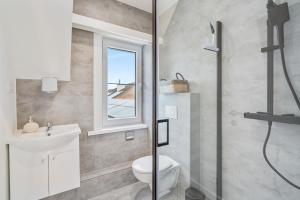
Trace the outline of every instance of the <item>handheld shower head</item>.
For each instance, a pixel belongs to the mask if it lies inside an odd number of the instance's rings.
[[[284,45],[284,23],[288,21],[290,19],[289,14],[288,4],[286,3],[284,3],[279,5],[273,4],[273,6],[269,8],[269,23],[274,26],[277,26],[278,32],[278,41],[279,45],[283,47]]]
[[[211,33],[212,35],[210,43],[209,43],[205,46],[203,47],[204,49],[209,51],[218,52],[219,50],[220,49],[216,47],[215,40],[215,29],[211,22],[210,22],[209,26],[210,24]]]
[[[210,23],[211,33],[214,34],[215,34],[215,30],[214,27],[210,21]]]

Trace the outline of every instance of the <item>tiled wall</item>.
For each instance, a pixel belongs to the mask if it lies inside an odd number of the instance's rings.
[[[30,114],[41,126],[45,126],[49,122],[56,124],[78,123],[82,129],[83,133],[81,136],[80,148],[81,156],[81,173],[87,173],[96,170],[98,170],[137,158],[149,152],[148,135],[147,131],[137,131],[135,141],[126,142],[124,133],[120,133],[98,136],[87,137],[87,131],[93,130],[93,34],[82,30],[73,29],[72,48],[72,55],[71,82],[59,82],[59,88],[57,93],[49,94],[41,92],[41,81],[37,80],[17,80],[17,108],[18,128],[21,128],[27,120]]]
[[[49,94],[41,92],[41,81],[37,80],[17,80],[17,114],[18,128],[22,128],[27,121],[30,114],[41,126],[45,126],[47,122],[51,122],[55,125],[57,124],[78,123],[84,132],[81,135],[80,146],[81,174],[85,175],[119,165],[145,155],[148,155],[150,151],[149,134],[147,130],[135,131],[135,140],[127,141],[125,139],[124,133],[118,133],[87,137],[87,131],[93,130],[93,33],[88,32],[76,29],[73,29],[72,41],[71,82],[59,82],[59,88],[57,93]],[[74,12],[92,17],[141,31],[151,33],[151,14],[142,11],[120,3],[114,0],[75,0],[74,5]],[[132,180],[133,176],[130,169],[131,176],[127,180]],[[87,188],[92,186],[88,184]]]
[[[45,126],[49,122],[56,124],[79,123],[84,133],[93,129],[93,34],[91,33],[75,29],[72,32],[71,69],[71,82],[59,82],[58,87],[58,93],[45,93],[41,91],[41,80],[17,80],[17,116],[18,128],[21,128],[28,120],[28,116],[31,115],[41,126]]]
[[[191,182],[193,187],[197,188],[200,182],[199,177],[200,152],[199,149],[200,144],[199,135],[199,128],[200,130],[199,122],[200,104],[199,100],[200,98],[199,94],[183,93],[177,94],[159,94],[159,119],[167,119],[165,111],[167,106],[172,106],[176,108],[177,114],[177,119],[171,118],[169,120],[169,145],[163,146],[159,148],[158,153],[161,155],[167,155],[179,163],[181,168],[181,172],[179,178],[179,188],[178,192],[184,191],[189,187]]]
[[[95,18],[101,20],[111,23],[129,28],[150,34],[152,34],[152,19],[151,14],[135,8],[119,2],[115,0],[74,0],[74,13],[89,17]]]
[[[267,1],[255,0],[250,1],[232,0],[180,0],[172,20],[164,38],[164,42],[160,50],[161,66],[160,70],[162,78],[173,78],[176,72],[181,72],[191,83],[191,92],[200,94],[200,180],[203,190],[209,195],[215,195],[216,189],[216,54],[202,49],[210,35],[209,21],[221,20],[223,24],[223,150],[223,192],[225,200],[270,200],[300,200],[300,192],[283,181],[268,167],[263,158],[262,151],[263,144],[268,128],[266,122],[244,119],[243,112],[266,111],[266,80],[267,76],[266,54],[261,54],[260,49],[266,45],[266,24],[267,14],[266,5]],[[268,154],[272,163],[291,180],[300,184],[300,154],[299,147],[300,141],[299,126],[274,123],[272,134],[268,148]],[[298,95],[300,95],[300,60],[299,56],[300,42],[300,28],[299,24],[300,16],[300,5],[299,0],[289,0],[291,20],[285,24],[285,46],[288,69]],[[274,109],[276,113],[291,113],[300,114],[285,80],[281,65],[280,54],[275,52],[275,98]]]

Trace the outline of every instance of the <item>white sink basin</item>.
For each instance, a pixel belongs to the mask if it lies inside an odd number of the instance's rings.
[[[80,128],[78,124],[71,124],[67,125],[63,125],[55,126],[51,127],[50,131],[47,132],[47,128],[45,127],[40,128],[37,132],[33,133],[22,133],[22,131],[18,131],[15,135],[8,139],[8,144],[13,145],[24,150],[33,152],[38,151],[47,151],[56,149],[69,143],[73,141],[81,132]]]

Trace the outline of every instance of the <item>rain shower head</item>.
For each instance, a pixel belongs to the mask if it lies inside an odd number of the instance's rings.
[[[286,3],[285,3],[278,5],[273,5],[275,6],[271,7],[269,11],[270,17],[269,19],[271,24],[274,26],[275,25],[279,25],[283,24],[290,19],[289,15],[288,4]]]

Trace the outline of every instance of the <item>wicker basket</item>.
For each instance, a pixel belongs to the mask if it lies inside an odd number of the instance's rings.
[[[170,81],[160,81],[160,92],[161,94],[168,93],[188,93],[189,91],[189,84],[187,80],[172,80]]]

